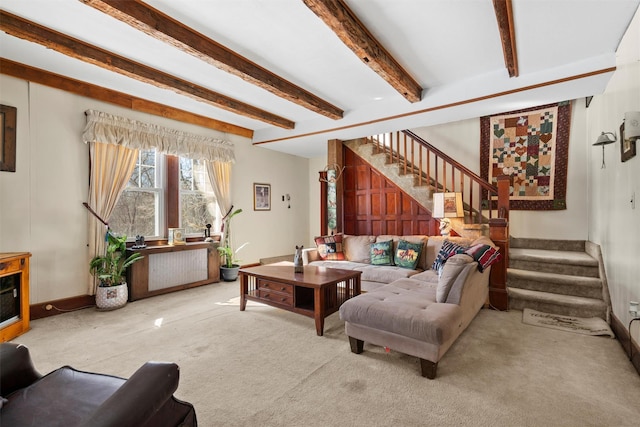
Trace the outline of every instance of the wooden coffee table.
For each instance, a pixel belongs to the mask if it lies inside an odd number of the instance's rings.
[[[317,335],[322,336],[325,318],[339,309],[340,305],[348,299],[360,294],[361,290],[360,271],[347,270],[309,266],[304,266],[304,273],[295,273],[292,265],[263,265],[258,267],[246,268],[239,270],[240,288],[240,310],[245,311],[247,299],[314,318],[315,322]]]

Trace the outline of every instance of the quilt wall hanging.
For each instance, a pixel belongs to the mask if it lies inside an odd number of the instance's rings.
[[[498,176],[507,175],[511,176],[510,197],[510,209],[519,210],[559,210],[566,209],[566,196],[568,153],[570,130],[571,105],[569,101],[551,104],[528,109],[510,112],[481,118],[481,177],[496,186]]]

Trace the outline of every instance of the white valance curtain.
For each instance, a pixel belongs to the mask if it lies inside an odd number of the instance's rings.
[[[164,153],[199,160],[218,161],[226,163],[235,163],[234,146],[232,142],[168,128],[138,121],[94,110],[85,111],[87,122],[82,137],[84,142],[99,142],[120,145],[134,149],[150,149],[154,148]]]

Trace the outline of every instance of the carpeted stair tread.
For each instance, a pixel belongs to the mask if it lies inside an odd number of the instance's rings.
[[[510,259],[537,262],[546,262],[558,264],[565,264],[592,267],[597,267],[599,262],[585,252],[537,249],[519,248],[510,248],[509,255]]]
[[[515,288],[509,288],[509,304],[511,309],[520,309],[529,308],[540,311],[551,313],[582,317],[600,317],[606,320],[606,313],[607,307],[603,300],[599,299],[565,295]]]
[[[515,288],[546,292],[567,295],[571,295],[592,298],[602,298],[602,282],[600,278],[569,275],[555,273],[508,268],[507,271],[507,286],[510,288]]]
[[[538,249],[585,252],[585,240],[554,240],[546,239],[522,238],[510,237],[510,248],[521,248]]]
[[[508,268],[507,273],[509,277],[538,281],[550,281],[562,284],[579,284],[592,287],[600,288],[602,285],[601,279],[592,277],[572,276],[561,274],[545,272]]]

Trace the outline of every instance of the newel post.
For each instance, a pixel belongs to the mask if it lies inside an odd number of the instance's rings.
[[[491,267],[490,278],[489,297],[492,306],[499,310],[508,310],[509,302],[507,287],[507,270],[509,262],[509,208],[510,176],[501,176],[497,178],[498,196],[497,208],[498,212],[498,218],[493,218],[489,220],[490,234],[490,238],[498,248],[502,256],[501,260]]]

